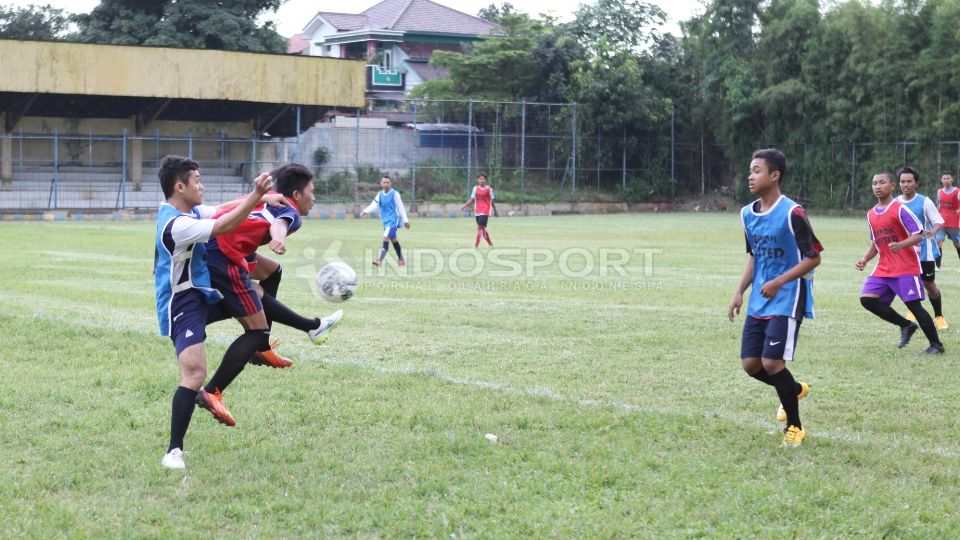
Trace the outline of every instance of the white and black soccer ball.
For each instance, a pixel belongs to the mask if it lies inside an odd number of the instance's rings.
[[[352,297],[357,287],[357,275],[355,270],[348,265],[342,262],[333,262],[325,266],[317,273],[316,280],[319,292],[323,299],[330,302],[337,303],[345,301]]]

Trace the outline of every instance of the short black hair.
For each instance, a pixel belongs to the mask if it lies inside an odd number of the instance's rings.
[[[383,179],[387,179],[392,181],[393,179],[387,174],[382,174],[381,176],[381,180]]]
[[[946,175],[953,176],[953,173],[950,171],[942,171],[940,174],[941,177]]]
[[[780,184],[782,184],[787,172],[787,161],[783,152],[776,148],[758,149],[753,154],[751,159],[761,159],[765,161],[770,172],[776,171],[780,171]]]
[[[921,180],[919,172],[913,167],[908,165],[905,165],[898,169],[896,176],[897,181],[899,181],[900,176],[905,173],[912,174],[916,182],[919,186]]]
[[[484,172],[480,172],[477,176],[477,178],[483,177],[484,179],[488,179],[488,177],[486,173]]]
[[[275,184],[275,190],[287,197],[292,197],[295,191],[303,191],[307,185],[314,179],[314,174],[304,165],[297,163],[290,163],[273,170],[269,173]]]
[[[189,182],[189,176],[191,171],[200,169],[198,163],[190,158],[177,155],[168,155],[161,159],[158,173],[164,197],[168,199],[173,195],[175,184],[179,181],[185,183]]]
[[[897,177],[891,171],[887,170],[881,170],[876,172],[875,172],[873,176],[885,176],[892,183],[897,183]]]

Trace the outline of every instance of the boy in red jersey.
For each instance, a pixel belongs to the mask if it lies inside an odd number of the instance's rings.
[[[244,336],[254,347],[254,354],[244,354],[238,350],[234,355],[229,348],[220,365],[205,387],[209,391],[223,391],[242,371],[247,363],[264,364],[277,368],[289,367],[293,363],[275,352],[269,343],[270,329],[260,295],[253,286],[250,275],[256,264],[256,249],[261,245],[266,245],[277,254],[285,254],[285,237],[299,229],[302,223],[301,216],[308,213],[314,202],[313,174],[302,165],[291,164],[272,171],[271,175],[277,183],[277,191],[283,194],[287,206],[259,205],[248,216],[241,226],[229,234],[212,239],[207,244],[207,262],[212,284],[223,296],[220,306],[241,323],[245,331]],[[327,322],[329,330],[337,321]]]
[[[499,217],[494,201],[494,192],[491,186],[487,186],[487,177],[485,173],[482,173],[477,176],[477,184],[473,189],[469,198],[461,207],[461,211],[463,210],[473,202],[475,202],[475,208],[474,212],[477,225],[477,230],[475,242],[475,247],[479,247],[481,236],[491,246],[493,245],[489,234],[486,229],[491,208],[495,217]]]
[[[941,253],[940,257],[936,262],[939,269],[942,258],[942,245],[946,237],[951,239],[960,257],[960,190],[953,186],[953,175],[949,172],[942,172],[941,177],[941,182],[943,186],[937,193],[938,208],[944,221],[942,232],[937,233],[936,237]]]
[[[879,203],[868,212],[868,216],[871,244],[864,256],[855,263],[856,268],[861,272],[870,260],[879,254],[878,264],[866,281],[861,292],[861,305],[882,319],[899,327],[901,331],[899,347],[904,348],[918,328],[922,329],[929,342],[929,346],[922,354],[943,354],[944,350],[933,321],[928,312],[923,308],[924,290],[920,280],[921,268],[916,246],[921,242],[923,230],[918,219],[906,206],[893,199],[895,181],[893,173],[884,170],[873,176],[872,187]],[[890,307],[895,296],[899,296],[918,322],[910,322]]]
[[[282,272],[279,262],[256,252],[258,247],[268,243],[275,252],[283,254],[286,235],[294,233],[302,224],[300,216],[308,214],[314,198],[304,196],[305,191],[312,190],[313,174],[301,164],[288,164],[271,171],[270,175],[275,180],[279,196],[283,197],[281,204],[270,204],[257,207],[235,234],[222,236],[217,242],[218,249],[229,260],[240,267],[238,274],[245,272],[248,280],[258,280],[258,284],[250,283],[245,295],[249,300],[247,304],[253,303],[252,296],[258,295],[268,328],[272,330],[272,323],[276,322],[307,333],[312,342],[319,345],[326,342],[330,331],[342,317],[342,309],[322,318],[304,317],[292,310],[277,299]],[[224,302],[209,311],[207,325],[241,315],[241,309],[230,302]],[[282,358],[276,363],[257,355],[249,363],[277,367],[289,367],[289,363]],[[231,290],[237,289],[231,278],[229,284],[224,280],[216,282]]]

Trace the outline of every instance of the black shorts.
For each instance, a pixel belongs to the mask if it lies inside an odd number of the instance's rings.
[[[747,316],[744,325],[741,346],[741,358],[765,358],[773,360],[792,360],[802,319],[783,316],[775,316],[768,319]]]
[[[217,305],[233,317],[242,317],[252,315],[262,310],[262,304],[247,271],[229,259],[220,250],[210,250],[207,252],[208,258],[208,268],[210,272],[212,286],[221,292],[224,299]]]
[[[921,261],[921,278],[923,282],[928,283],[932,283],[935,281],[936,271],[936,261]]]
[[[484,215],[477,215],[475,217],[477,225],[482,227],[486,227],[488,222],[488,217],[490,216]]]

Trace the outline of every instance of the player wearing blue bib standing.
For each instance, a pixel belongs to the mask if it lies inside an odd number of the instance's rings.
[[[410,228],[409,220],[400,195],[397,191],[392,189],[392,179],[386,175],[381,178],[382,191],[378,192],[372,202],[362,211],[361,216],[371,214],[374,210],[378,210],[384,228],[382,246],[378,258],[372,261],[375,266],[381,265],[388,251],[391,241],[397,254],[399,267],[405,265],[400,244],[397,238],[397,231],[402,225],[406,230]]]
[[[743,369],[752,377],[776,389],[786,422],[782,446],[793,447],[800,445],[806,434],[801,423],[798,402],[811,391],[806,383],[797,383],[785,363],[793,359],[799,329],[803,318],[813,318],[812,271],[820,264],[822,247],[816,237],[802,207],[781,194],[780,187],[786,172],[786,158],[781,151],[774,149],[756,150],[750,164],[749,189],[758,199],[741,210],[748,260],[728,309],[728,319],[733,322],[743,303],[743,293],[752,285],[742,336],[741,359]]]
[[[210,219],[217,211],[216,207],[202,206],[203,190],[197,163],[189,158],[178,156],[167,156],[161,162],[159,172],[160,182],[166,201],[158,210],[155,244],[155,279],[157,311],[161,335],[170,337],[174,345],[180,370],[180,383],[172,399],[171,434],[168,450],[162,461],[164,467],[181,469],[185,467],[183,459],[183,440],[197,403],[215,414],[228,413],[219,395],[208,394],[201,386],[207,374],[204,346],[208,305],[218,302],[223,297],[212,287],[206,259],[205,243],[209,238],[228,233],[239,226],[273,184],[268,174],[261,175],[255,180],[253,192],[230,212],[216,219]]]
[[[932,200],[928,197],[917,193],[920,182],[919,172],[915,168],[908,166],[903,166],[897,173],[902,194],[896,199],[909,209],[918,219],[923,230],[923,238],[920,244],[921,279],[926,290],[928,298],[934,309],[934,322],[937,330],[948,329],[948,323],[942,313],[942,292],[935,282],[937,262],[941,254],[935,237],[942,232],[944,221]],[[916,320],[912,313],[908,311],[906,318],[912,321]]]

